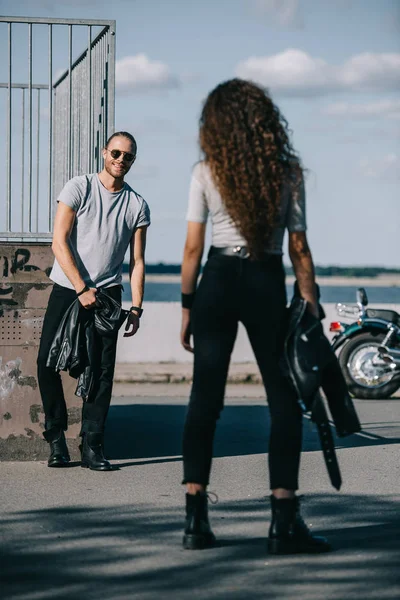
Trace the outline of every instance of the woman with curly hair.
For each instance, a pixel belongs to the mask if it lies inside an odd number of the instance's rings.
[[[187,487],[186,500],[186,522],[183,541],[184,549],[199,549],[213,546],[216,541],[208,520],[207,495],[216,423],[223,407],[225,386],[239,320],[245,327],[260,370],[267,395],[271,421],[269,460],[272,518],[268,538],[268,551],[275,554],[328,551],[330,547],[326,539],[312,535],[300,516],[299,500],[296,495],[302,439],[302,417],[293,389],[279,367],[285,334],[286,302],[285,275],[282,260],[282,246],[285,229],[289,231],[289,254],[302,296],[308,303],[308,310],[318,317],[318,309],[313,262],[306,235],[304,182],[301,162],[291,145],[285,120],[265,90],[250,82],[235,78],[219,85],[207,96],[200,119],[200,146],[205,158],[194,167],[189,195],[188,226],[182,266],[182,318],[181,341],[184,348],[194,353],[193,382],[183,435],[184,483]],[[206,222],[209,215],[212,223],[212,243],[200,283],[196,288],[205,239]]]

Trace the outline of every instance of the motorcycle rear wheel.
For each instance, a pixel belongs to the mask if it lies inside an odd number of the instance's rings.
[[[343,347],[338,358],[339,362],[350,393],[355,397],[361,399],[388,399],[400,386],[400,380],[398,371],[396,378],[393,370],[377,356],[379,347],[384,339],[384,334],[363,333],[349,340]]]

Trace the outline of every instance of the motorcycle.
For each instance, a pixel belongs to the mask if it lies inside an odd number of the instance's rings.
[[[356,295],[356,305],[349,305],[340,303],[336,305],[336,310],[341,317],[354,319],[352,323],[345,323],[341,321],[335,321],[330,324],[330,331],[336,334],[333,338],[332,343],[333,350],[338,351],[338,359],[350,393],[356,398],[365,399],[387,399],[400,388],[400,315],[393,310],[368,308],[368,298],[364,288],[358,288]]]

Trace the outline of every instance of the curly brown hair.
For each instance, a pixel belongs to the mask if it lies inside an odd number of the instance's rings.
[[[290,142],[287,122],[264,89],[253,83],[236,78],[220,84],[209,94],[205,102],[200,119],[200,146],[204,154],[205,163],[209,165],[213,180],[218,189],[229,214],[247,243],[251,255],[256,259],[265,249],[270,239],[271,234],[279,221],[282,189],[284,181],[297,187],[302,177],[301,163]]]

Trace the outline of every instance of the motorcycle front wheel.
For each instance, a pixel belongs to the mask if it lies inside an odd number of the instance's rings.
[[[365,399],[388,399],[400,386],[400,379],[395,376],[395,372],[389,365],[379,358],[378,349],[384,338],[384,334],[363,333],[358,335],[346,342],[341,351],[338,358],[339,362],[350,393],[356,398]]]

